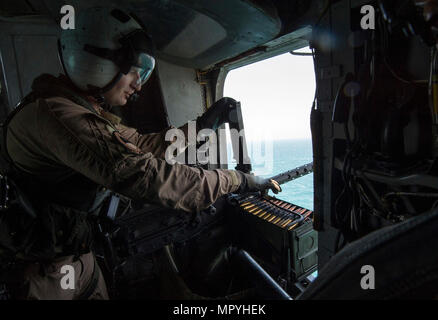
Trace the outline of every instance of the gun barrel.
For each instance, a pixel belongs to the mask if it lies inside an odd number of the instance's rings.
[[[313,172],[313,162],[309,163],[291,170],[289,170],[274,176],[269,179],[271,179],[276,180],[280,185],[298,178]]]

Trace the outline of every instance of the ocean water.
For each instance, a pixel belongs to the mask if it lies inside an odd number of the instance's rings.
[[[248,154],[251,160],[253,171],[255,175],[259,175],[263,177],[270,177],[313,161],[312,152],[312,143],[309,138],[308,140],[277,140],[261,143],[254,141],[248,141]],[[296,179],[282,185],[282,192],[276,195],[270,191],[269,194],[278,198],[295,204],[313,211],[313,172],[307,175]],[[231,148],[229,144],[228,153],[229,168],[235,168],[235,162],[231,157]]]

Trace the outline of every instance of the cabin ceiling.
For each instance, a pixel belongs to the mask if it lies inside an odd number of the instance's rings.
[[[25,15],[47,15],[57,21],[61,18],[60,9],[64,4],[72,5],[77,12],[82,9],[93,6],[117,6],[137,16],[151,35],[156,45],[158,58],[183,66],[200,69],[204,69],[258,47],[292,30],[291,21],[299,20],[309,8],[312,1],[291,0],[222,0],[218,1],[190,0],[110,0],[103,1],[93,0],[71,0],[67,1],[59,0],[2,0],[0,4],[0,16],[7,17],[13,17]]]

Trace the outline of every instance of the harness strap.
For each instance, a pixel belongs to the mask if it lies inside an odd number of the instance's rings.
[[[94,292],[98,286],[99,274],[98,270],[99,271],[97,263],[95,258],[94,257],[94,262],[93,273],[91,278],[85,289],[76,299],[79,300],[88,300]]]

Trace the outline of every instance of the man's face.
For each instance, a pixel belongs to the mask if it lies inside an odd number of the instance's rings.
[[[107,103],[113,106],[124,106],[127,102],[128,98],[136,91],[140,91],[141,87],[141,84],[136,83],[140,77],[138,71],[132,70],[128,74],[122,75],[121,79],[117,82],[113,88],[105,93],[103,95]]]

